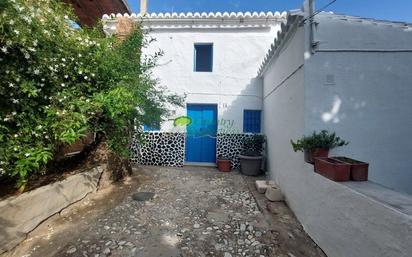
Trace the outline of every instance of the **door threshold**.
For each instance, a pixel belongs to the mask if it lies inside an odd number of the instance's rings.
[[[210,167],[216,167],[216,163],[199,162],[185,162],[184,165],[187,166],[195,166]]]

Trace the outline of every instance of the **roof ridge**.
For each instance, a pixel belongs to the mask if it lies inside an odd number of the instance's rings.
[[[281,28],[278,32],[273,42],[270,46],[259,68],[258,73],[258,77],[261,76],[264,71],[265,71],[266,67],[272,59],[275,54],[276,54],[277,50],[281,47],[284,42],[284,41],[288,39],[288,35],[293,27],[294,24],[301,21],[300,20],[304,17],[298,12],[289,12],[287,17],[287,21],[281,24]]]
[[[217,18],[237,19],[242,18],[250,19],[259,18],[286,18],[288,13],[285,11],[281,12],[277,11],[273,12],[271,11],[265,12],[210,12],[209,13],[203,12],[191,12],[183,13],[171,12],[161,13],[163,12],[155,13],[149,13],[144,15],[133,13],[129,15],[128,13],[120,14],[122,13],[113,14],[115,13],[107,14],[103,15],[102,19],[113,19],[123,17],[137,18],[146,19],[191,19],[196,18],[200,19]]]
[[[318,14],[325,15],[330,15],[331,18],[336,18],[347,19],[350,21],[366,21],[374,23],[391,24],[402,26],[412,26],[411,22],[400,21],[396,21],[383,19],[378,19],[370,17],[365,17],[353,15],[350,15],[342,13],[328,12],[324,11]]]

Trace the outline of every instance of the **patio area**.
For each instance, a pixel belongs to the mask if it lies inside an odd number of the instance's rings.
[[[228,173],[221,173],[212,168],[188,167],[181,168],[151,167],[145,166],[134,169],[134,175],[126,181],[89,196],[46,221],[33,231],[23,243],[3,256],[165,256],[264,256],[295,257],[326,256],[307,235],[288,207],[282,202],[269,202],[254,190],[254,177],[245,177],[236,171]],[[143,195],[135,195],[139,192],[154,192],[153,198],[146,201],[136,201]]]

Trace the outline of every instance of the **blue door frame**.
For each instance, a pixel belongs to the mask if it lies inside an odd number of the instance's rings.
[[[217,123],[217,105],[213,104],[187,104],[187,115],[192,120],[191,124],[187,126],[186,147],[186,161],[189,162],[216,163],[216,145]]]

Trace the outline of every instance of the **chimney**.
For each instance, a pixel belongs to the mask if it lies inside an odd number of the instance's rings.
[[[140,13],[142,16],[146,14],[147,14],[147,6],[148,8],[147,0],[140,0]]]

